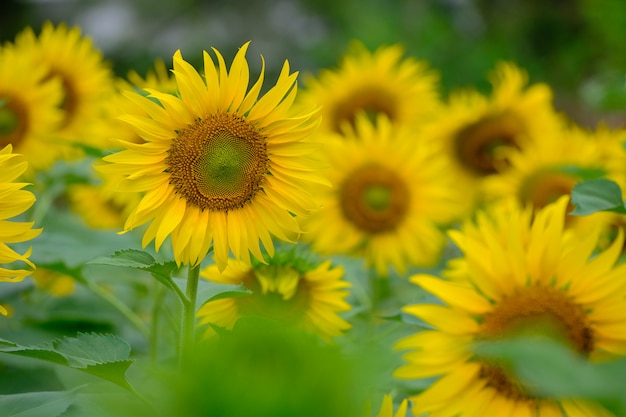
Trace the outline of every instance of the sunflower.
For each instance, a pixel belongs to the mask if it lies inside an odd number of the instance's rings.
[[[499,339],[523,331],[563,341],[589,360],[609,360],[626,354],[626,311],[623,307],[626,293],[623,277],[626,272],[626,264],[617,264],[623,241],[622,233],[604,253],[593,254],[600,231],[576,238],[563,227],[568,198],[564,197],[534,214],[531,208],[522,209],[512,204],[503,204],[492,207],[489,212],[478,212],[475,223],[468,221],[461,230],[449,233],[464,254],[454,266],[457,281],[446,281],[430,275],[414,275],[411,281],[441,299],[444,305],[424,304],[407,306],[403,310],[433,326],[433,330],[427,330],[404,338],[396,345],[400,349],[411,349],[405,356],[406,364],[396,370],[395,377],[410,379],[440,377],[430,387],[412,397],[414,415],[460,416],[488,415],[525,416],[556,416],[609,415],[600,406],[578,399],[554,399],[534,396],[520,380],[499,365],[473,354],[475,342]]]
[[[387,275],[390,265],[400,273],[405,273],[407,265],[424,266],[435,264],[445,243],[445,236],[440,227],[457,218],[463,205],[454,184],[454,177],[450,176],[446,162],[435,144],[414,141],[415,131],[407,125],[395,126],[382,114],[375,123],[362,113],[357,116],[355,130],[347,129],[344,136],[331,136],[323,149],[329,164],[328,177],[333,186],[319,191],[324,208],[303,220],[304,239],[312,243],[314,250],[323,254],[346,254],[364,257],[369,265],[374,267],[379,275]]]
[[[430,69],[426,62],[403,56],[405,52],[400,44],[380,47],[372,53],[361,43],[355,41],[336,69],[326,69],[320,72],[319,77],[310,76],[305,83],[306,87],[300,101],[305,105],[322,105],[322,122],[319,133],[334,132],[341,133],[344,125],[354,124],[356,116],[359,112],[365,112],[376,118],[376,114],[385,114],[394,123],[419,123],[424,121],[439,108],[438,86],[439,76],[434,70]]]
[[[12,145],[7,145],[0,152],[0,282],[18,282],[31,274],[35,266],[28,258],[31,252],[30,248],[24,255],[17,253],[7,245],[27,241],[32,239],[40,234],[41,229],[32,229],[33,222],[21,222],[8,220],[23,213],[31,207],[35,200],[34,196],[31,192],[21,189],[27,184],[15,182],[26,170],[27,164],[19,155],[12,153]],[[7,269],[9,263],[19,262],[27,264],[30,269]],[[6,309],[0,305],[0,313],[7,315]]]
[[[76,26],[71,28],[62,23],[56,26],[47,20],[43,25],[38,37],[31,28],[27,28],[17,35],[15,43],[18,48],[29,51],[36,57],[38,65],[45,70],[48,78],[60,80],[64,96],[60,105],[63,117],[58,135],[66,140],[97,146],[104,139],[97,129],[92,128],[104,114],[104,104],[110,97],[113,91],[113,74],[102,54],[88,37],[83,36],[80,28]]]
[[[310,191],[311,184],[325,181],[318,172],[318,164],[311,156],[317,146],[307,138],[319,120],[316,110],[305,113],[295,113],[290,111],[297,92],[296,81],[297,73],[291,74],[286,60],[276,84],[260,98],[264,68],[258,80],[247,93],[249,70],[245,55],[249,42],[237,51],[229,72],[221,54],[214,49],[218,62],[217,67],[208,53],[204,52],[204,79],[177,51],[173,58],[173,70],[181,97],[149,89],[149,96],[130,92],[125,95],[144,109],[146,115],[128,115],[123,117],[144,139],[146,143],[121,142],[126,149],[103,159],[110,163],[98,169],[105,172],[126,177],[119,185],[119,191],[146,193],[125,223],[125,230],[150,222],[143,238],[144,247],[154,239],[157,251],[167,237],[171,236],[174,257],[178,263],[198,265],[214,245],[214,258],[220,268],[224,270],[230,250],[235,258],[250,262],[250,251],[257,259],[262,260],[260,241],[272,257],[274,250],[272,235],[287,242],[297,239],[300,232],[297,217],[305,215],[319,206]]]
[[[468,193],[468,198],[475,199],[480,198],[476,184],[483,177],[506,169],[507,163],[502,157],[502,150],[508,148],[523,148],[528,141],[543,140],[558,130],[563,122],[552,107],[552,93],[548,86],[540,83],[528,86],[527,73],[511,63],[502,62],[498,65],[489,77],[492,88],[491,96],[485,96],[473,90],[457,90],[451,95],[444,110],[439,113],[439,118],[429,124],[424,136],[432,140],[443,143],[445,152],[453,162],[452,167],[463,181],[463,188],[473,192]]]
[[[575,184],[585,179],[605,176],[614,180],[619,184],[624,184],[623,151],[608,153],[608,144],[598,140],[593,132],[570,126],[551,136],[547,136],[541,141],[537,141],[521,149],[509,149],[506,153],[510,168],[503,172],[486,177],[482,182],[483,193],[487,201],[510,199],[518,201],[522,205],[530,204],[537,210],[565,195],[570,195]],[[607,223],[614,216],[609,213],[596,213],[589,216],[567,216],[567,226],[585,234],[596,222]]]
[[[345,289],[351,285],[342,279],[344,272],[341,266],[333,267],[330,261],[315,263],[303,259],[276,255],[267,265],[256,262],[250,265],[232,259],[224,271],[220,272],[216,265],[211,265],[200,272],[201,277],[213,282],[218,283],[242,285],[252,291],[252,295],[235,298],[229,298],[208,302],[199,309],[200,324],[208,324],[231,329],[241,316],[261,316],[292,324],[325,337],[335,337],[351,326],[338,313],[350,310],[350,305],[344,300],[350,293]],[[210,326],[207,331],[209,335],[215,333]]]
[[[20,49],[11,44],[5,44],[0,51],[0,148],[4,148],[10,144],[17,153],[24,155],[28,164],[26,177],[32,177],[35,172],[46,169],[52,165],[61,151],[59,146],[51,140],[51,136],[56,131],[60,124],[62,116],[58,106],[62,99],[61,85],[57,80],[49,80],[45,78],[47,74],[30,51]]]

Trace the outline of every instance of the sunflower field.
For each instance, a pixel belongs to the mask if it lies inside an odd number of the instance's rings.
[[[0,399],[0,417],[252,417],[626,417],[626,20],[624,0],[527,1],[469,0],[353,0],[171,1],[9,1],[0,6]]]

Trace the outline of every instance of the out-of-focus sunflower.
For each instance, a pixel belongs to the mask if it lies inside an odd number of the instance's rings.
[[[334,187],[319,190],[324,208],[303,220],[304,239],[311,242],[315,251],[324,254],[346,254],[363,257],[381,275],[387,275],[391,265],[400,273],[406,272],[408,266],[424,266],[436,264],[445,242],[445,236],[441,227],[454,220],[464,212],[463,196],[456,187],[454,177],[450,175],[447,160],[442,157],[437,144],[414,141],[414,130],[407,125],[395,126],[383,115],[375,123],[363,114],[357,117],[355,130],[348,129],[343,136],[330,137],[323,149],[329,164],[327,176]]]
[[[456,281],[447,281],[431,275],[414,275],[411,281],[441,299],[444,304],[423,304],[407,306],[404,311],[423,320],[435,328],[403,338],[396,347],[411,350],[404,355],[407,363],[395,371],[395,377],[413,379],[440,377],[429,388],[412,397],[414,414],[459,417],[483,415],[522,416],[554,416],[611,415],[599,405],[579,399],[558,399],[535,396],[524,383],[496,362],[474,355],[474,343],[508,337],[521,332],[560,341],[590,360],[609,360],[626,354],[626,311],[623,307],[626,294],[626,264],[618,263],[623,241],[622,233],[605,252],[594,254],[600,230],[575,238],[564,227],[567,196],[537,212],[511,204],[498,204],[486,212],[479,212],[475,222],[468,221],[461,230],[449,233],[464,255],[453,265]]]
[[[98,168],[105,172],[126,177],[119,185],[119,191],[146,193],[125,223],[125,230],[150,222],[143,238],[143,246],[154,240],[157,251],[169,235],[177,263],[196,265],[203,260],[212,244],[215,262],[223,270],[230,253],[249,264],[251,252],[259,261],[263,259],[260,242],[272,257],[274,249],[272,236],[288,241],[297,239],[301,229],[296,218],[320,207],[310,189],[312,184],[325,181],[318,172],[319,164],[312,156],[318,147],[308,137],[319,121],[317,110],[296,113],[290,110],[297,93],[296,81],[297,73],[290,73],[288,62],[284,63],[276,84],[259,98],[265,70],[248,92],[249,70],[246,58],[248,43],[238,50],[229,71],[221,54],[214,50],[218,60],[217,67],[208,52],[204,52],[204,72],[202,76],[176,52],[172,61],[180,97],[150,89],[148,97],[134,93],[126,93],[128,98],[144,109],[146,115],[131,114],[123,117],[146,141],[140,144],[123,142],[125,150],[103,158],[110,163]]]
[[[113,74],[108,64],[104,60],[103,55],[95,46],[90,38],[83,36],[79,27],[69,27],[63,23],[56,25],[48,21],[43,24],[40,34],[36,35],[32,28],[27,28],[16,36],[15,43],[17,48],[29,51],[36,57],[37,65],[46,71],[47,78],[60,80],[64,96],[60,104],[63,117],[58,135],[65,140],[100,147],[100,143],[107,138],[91,127],[99,124],[99,120],[105,116],[105,104],[113,92]],[[71,153],[65,157],[75,156]]]
[[[503,149],[524,147],[527,142],[547,140],[559,130],[563,122],[552,106],[552,92],[546,84],[533,84],[529,86],[527,73],[511,63],[500,63],[489,77],[492,87],[491,96],[485,96],[473,90],[460,90],[453,92],[447,103],[446,109],[439,113],[439,118],[427,125],[427,130],[423,136],[443,144],[446,153],[452,161],[452,167],[462,180],[459,185],[466,190],[467,198],[479,199],[477,182],[485,176],[506,169],[507,163],[502,154]]]
[[[35,266],[29,259],[31,249],[21,255],[7,245],[32,240],[41,233],[41,229],[32,229],[33,223],[9,220],[20,215],[30,208],[35,201],[35,196],[29,191],[21,189],[28,184],[15,182],[26,171],[27,163],[19,155],[12,153],[12,145],[8,145],[0,150],[0,282],[19,282],[31,274]],[[10,269],[12,263],[17,263],[18,268],[24,268],[19,264],[26,264],[29,269]],[[0,313],[7,315],[6,309],[0,305]]]
[[[57,144],[51,139],[60,125],[62,114],[58,107],[62,99],[60,81],[46,79],[47,73],[37,60],[32,51],[20,49],[11,44],[5,44],[0,51],[0,148],[4,148],[10,144],[16,153],[22,154],[28,163],[28,167],[25,176],[29,178],[36,172],[46,169],[52,165],[57,157],[62,151],[62,145]]]
[[[349,294],[346,288],[351,285],[343,279],[343,268],[339,266],[333,267],[330,261],[316,263],[295,257],[291,255],[287,257],[278,255],[266,264],[254,263],[250,265],[232,259],[224,271],[220,272],[216,265],[210,265],[199,274],[205,279],[218,283],[242,285],[252,291],[252,295],[233,298],[227,298],[209,302],[199,309],[200,324],[215,325],[230,330],[241,316],[255,316],[266,317],[290,324],[321,335],[326,338],[337,336],[350,327],[349,323],[340,317],[339,313],[349,310],[351,306],[344,300]],[[208,326],[207,334],[213,334],[214,330]]]
[[[304,90],[299,101],[306,105],[322,105],[322,122],[319,133],[335,132],[341,133],[344,125],[354,124],[356,115],[362,111],[376,119],[378,114],[384,114],[394,123],[419,123],[430,117],[440,106],[438,91],[439,76],[434,70],[430,69],[426,62],[409,57],[403,57],[404,51],[402,46],[398,44],[380,47],[374,53],[367,50],[363,44],[355,41],[336,69],[326,69],[321,71],[318,77],[310,76],[306,81]]]
[[[624,160],[622,152],[609,154],[592,133],[572,126],[552,136],[547,136],[541,141],[534,142],[522,149],[510,149],[506,152],[510,167],[504,172],[486,177],[482,183],[485,199],[489,201],[508,199],[516,200],[520,205],[530,205],[536,209],[540,209],[564,195],[570,195],[575,184],[584,179],[604,176],[614,180],[619,184],[624,184],[625,167],[619,163]],[[566,224],[580,233],[586,233],[595,222],[608,223],[613,215],[609,213],[597,213],[587,216],[576,216],[568,215]]]

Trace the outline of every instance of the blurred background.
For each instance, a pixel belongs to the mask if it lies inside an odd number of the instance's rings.
[[[253,70],[260,70],[260,53],[266,58],[269,76],[276,75],[284,59],[289,59],[293,69],[314,74],[322,68],[335,66],[351,41],[357,38],[371,49],[383,44],[402,43],[408,54],[427,61],[441,73],[442,94],[455,88],[471,85],[485,91],[488,87],[486,73],[501,59],[514,61],[529,72],[531,82],[547,82],[555,92],[555,106],[583,125],[593,127],[602,119],[611,127],[626,127],[626,0],[381,0],[187,0],[165,1],[143,0],[3,0],[0,9],[0,41],[11,41],[23,27],[30,25],[38,32],[42,22],[48,20],[80,26],[102,51],[118,75],[124,76],[131,68],[143,75],[158,57],[169,64],[174,51],[180,48],[187,60],[200,65],[201,50],[216,46],[229,61],[241,43],[253,40],[248,56]]]

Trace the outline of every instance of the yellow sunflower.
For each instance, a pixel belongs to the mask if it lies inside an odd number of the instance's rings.
[[[365,112],[376,118],[376,114],[385,114],[394,123],[421,123],[433,114],[440,106],[438,91],[439,75],[424,62],[410,57],[403,57],[404,53],[403,47],[398,44],[380,47],[372,53],[361,43],[355,41],[336,69],[326,69],[321,71],[318,77],[310,76],[306,81],[304,90],[299,101],[306,105],[322,105],[322,122],[319,133],[334,132],[341,133],[344,125],[354,124],[356,116],[359,112]]]
[[[5,44],[0,51],[0,148],[4,148],[11,144],[16,153],[22,154],[29,165],[25,177],[32,177],[35,172],[46,169],[52,165],[60,152],[60,147],[50,139],[59,126],[61,121],[62,115],[58,107],[62,99],[61,85],[57,80],[49,80],[45,78],[47,74],[35,57],[30,51],[20,49],[11,44]]]
[[[544,137],[542,141],[533,142],[523,149],[510,149],[506,152],[509,168],[504,172],[485,177],[482,184],[483,193],[487,201],[510,199],[518,201],[522,205],[530,204],[537,210],[565,195],[570,195],[572,189],[576,183],[590,176],[606,176],[620,184],[624,184],[625,169],[623,163],[623,150],[611,153],[607,151],[608,147],[596,138],[594,133],[572,126],[561,130],[553,135]],[[596,213],[589,216],[567,216],[567,226],[585,234],[597,222],[608,223],[613,216],[609,213]]]
[[[146,115],[128,115],[123,117],[146,141],[141,144],[121,142],[126,149],[104,158],[108,164],[99,168],[104,172],[126,176],[119,186],[120,191],[146,193],[125,223],[125,231],[150,222],[143,239],[143,246],[154,240],[157,251],[169,235],[177,263],[198,265],[214,245],[214,258],[220,269],[224,269],[230,250],[235,258],[250,262],[250,252],[259,260],[263,259],[260,242],[272,257],[274,249],[272,236],[288,241],[297,239],[301,229],[296,219],[319,206],[310,191],[311,184],[325,181],[317,171],[319,166],[310,156],[317,147],[307,138],[319,120],[317,112],[297,113],[290,111],[297,92],[296,81],[297,73],[290,73],[289,64],[285,62],[276,84],[259,99],[264,70],[248,92],[249,70],[245,54],[248,47],[247,42],[237,53],[228,72],[222,55],[214,49],[218,62],[217,67],[208,52],[204,52],[204,78],[176,52],[173,58],[173,70],[181,97],[149,89],[149,96],[129,92],[125,95],[144,109]]]
[[[62,23],[56,26],[48,21],[43,24],[40,34],[36,35],[30,27],[21,32],[16,38],[15,43],[18,48],[32,52],[36,58],[39,67],[45,69],[48,78],[57,78],[62,83],[63,97],[61,105],[63,116],[59,134],[63,138],[70,141],[97,146],[105,139],[97,130],[92,128],[104,114],[104,105],[113,92],[113,74],[108,64],[104,60],[102,53],[96,48],[90,38],[83,36],[80,28],[76,26],[71,28]]]
[[[488,212],[480,212],[475,223],[469,222],[459,231],[450,234],[463,253],[463,257],[454,265],[457,281],[446,281],[430,275],[414,275],[411,281],[441,299],[445,305],[425,304],[406,306],[404,311],[421,319],[435,328],[403,338],[396,347],[410,350],[405,356],[406,364],[396,370],[395,377],[410,379],[439,377],[430,387],[411,398],[415,415],[459,416],[555,416],[610,415],[598,405],[578,399],[553,399],[534,396],[521,381],[498,365],[473,355],[473,347],[476,342],[499,339],[523,331],[563,341],[591,361],[626,355],[626,311],[623,307],[626,294],[626,264],[617,264],[623,241],[623,233],[604,253],[594,254],[600,230],[575,239],[563,228],[568,198],[564,197],[535,214],[531,208],[521,209],[512,204],[497,205]]]
[[[317,264],[300,259],[280,258],[278,255],[266,264],[255,263],[250,265],[232,259],[224,271],[220,272],[216,265],[210,265],[200,273],[201,277],[216,283],[241,284],[253,293],[248,296],[222,299],[209,302],[199,309],[200,324],[210,324],[231,330],[240,316],[261,316],[292,324],[325,337],[332,337],[340,335],[351,326],[338,314],[352,308],[344,299],[350,294],[346,289],[351,285],[342,279],[344,272],[341,266],[333,267],[330,260]],[[213,334],[214,330],[208,326],[207,334]]]
[[[19,254],[7,245],[31,240],[40,234],[41,229],[32,229],[33,222],[24,222],[7,220],[23,213],[31,207],[35,200],[34,196],[31,192],[21,189],[28,184],[15,182],[26,170],[27,164],[19,155],[12,153],[12,145],[6,145],[0,152],[0,282],[18,282],[31,274],[35,266],[28,258],[31,252],[30,248],[25,254]],[[30,269],[9,269],[8,265],[14,262],[25,263]],[[0,313],[7,315],[6,309],[0,305]]]
[[[355,130],[347,129],[344,136],[329,137],[323,149],[329,164],[328,177],[333,186],[319,191],[324,208],[303,220],[304,239],[311,242],[315,251],[325,254],[346,254],[363,257],[381,275],[386,276],[391,265],[400,273],[404,273],[408,266],[424,266],[436,264],[445,242],[445,236],[440,226],[457,219],[463,206],[448,167],[436,144],[414,140],[415,131],[407,125],[395,126],[383,115],[374,123],[363,113],[357,116]]]
[[[492,87],[491,96],[485,96],[473,90],[461,90],[453,92],[444,109],[436,120],[429,124],[424,136],[434,141],[441,142],[453,162],[452,167],[463,180],[463,188],[467,190],[468,199],[480,198],[475,183],[485,176],[505,169],[507,165],[501,154],[503,149],[524,147],[526,142],[536,140],[541,141],[550,136],[561,127],[562,121],[553,108],[551,90],[547,85],[538,83],[528,86],[528,76],[524,71],[511,63],[500,63],[489,76]]]

